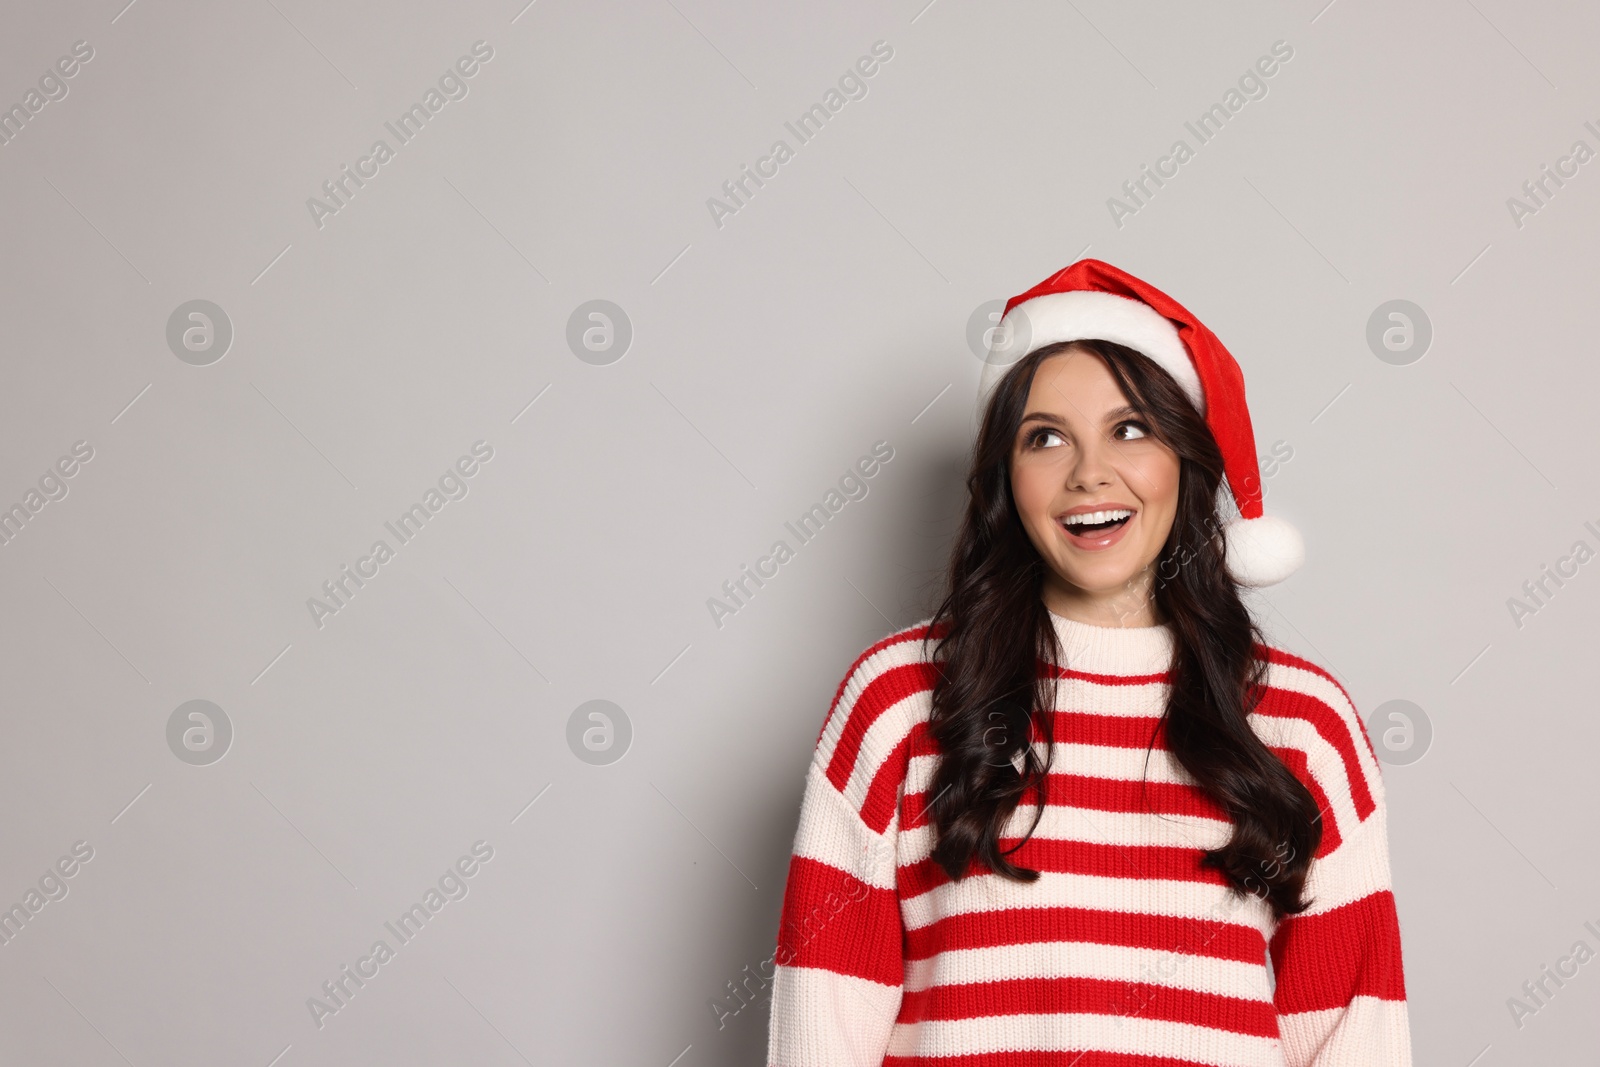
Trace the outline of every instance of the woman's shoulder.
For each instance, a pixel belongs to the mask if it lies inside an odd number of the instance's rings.
[[[1384,785],[1375,746],[1349,692],[1331,671],[1309,658],[1272,644],[1257,644],[1256,655],[1265,665],[1263,692],[1249,719],[1268,746],[1309,786],[1322,809],[1336,812],[1336,823],[1363,822],[1384,802]]]
[[[863,794],[876,783],[879,788],[888,787],[902,778],[913,748],[921,744],[920,735],[931,713],[933,688],[937,678],[931,661],[943,628],[933,629],[930,619],[924,619],[874,640],[854,658],[838,684],[818,735],[815,761],[839,789],[854,780],[854,790]]]

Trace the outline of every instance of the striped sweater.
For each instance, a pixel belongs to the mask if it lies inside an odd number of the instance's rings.
[[[1322,838],[1307,875],[1310,910],[1275,923],[1264,900],[1231,895],[1221,874],[1198,863],[1205,849],[1224,845],[1233,826],[1166,750],[1157,723],[1164,710],[1174,638],[1166,626],[1117,629],[1089,625],[1050,614],[1065,654],[1059,676],[1048,804],[1030,840],[1008,858],[1042,874],[1031,884],[1004,879],[974,859],[973,873],[953,882],[929,857],[936,838],[926,810],[939,749],[927,731],[933,678],[922,641],[928,620],[875,642],[850,667],[827,714],[809,767],[784,896],[772,992],[767,1067],[1221,1067],[1410,1067],[1411,1055],[1399,929],[1391,888],[1383,781],[1370,739],[1348,695],[1330,674],[1300,657],[1264,645],[1268,690],[1248,720],[1268,748],[1306,785],[1322,811]],[[1014,847],[1033,822],[1039,795],[1030,788],[1004,828],[1001,849]]]

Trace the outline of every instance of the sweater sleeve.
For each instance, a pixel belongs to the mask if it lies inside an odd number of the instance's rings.
[[[1323,839],[1309,869],[1304,893],[1313,899],[1308,911],[1282,919],[1268,943],[1274,972],[1274,1003],[1287,1067],[1410,1067],[1412,1060],[1399,926],[1391,882],[1384,789],[1373,749],[1351,708],[1342,718],[1348,731],[1336,746],[1337,753],[1312,770],[1312,791],[1323,814]]]
[[[819,739],[807,776],[782,905],[773,979],[767,1067],[881,1067],[900,1006],[903,986],[903,928],[896,886],[896,837],[899,821],[898,798],[903,773],[905,741],[892,708],[906,691],[904,672],[866,670],[859,665],[843,682]]]

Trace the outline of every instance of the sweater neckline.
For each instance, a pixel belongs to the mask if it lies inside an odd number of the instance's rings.
[[[1175,644],[1172,628],[1166,624],[1138,627],[1108,627],[1079,622],[1049,611],[1064,657],[1064,666],[1069,669],[1097,673],[1123,675],[1159,674],[1170,670]]]

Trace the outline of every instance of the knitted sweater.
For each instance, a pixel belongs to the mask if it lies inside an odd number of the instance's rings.
[[[1047,808],[1030,840],[1008,858],[1041,874],[1031,885],[1003,878],[975,859],[967,877],[953,882],[930,858],[935,832],[926,811],[939,748],[927,731],[934,677],[922,646],[927,620],[870,645],[846,673],[825,719],[808,772],[783,902],[772,994],[767,1067],[1223,1067],[1410,1067],[1411,1053],[1398,921],[1391,889],[1384,786],[1372,744],[1349,697],[1331,674],[1277,647],[1256,646],[1268,663],[1267,692],[1247,720],[1266,745],[1308,788],[1322,812],[1322,838],[1306,878],[1310,909],[1276,923],[1259,895],[1231,896],[1221,873],[1199,864],[1203,851],[1226,843],[1233,825],[1166,749],[1159,721],[1165,707],[1174,637],[1167,626],[1117,629],[1087,625],[1051,613],[1067,666],[1046,666],[1059,677]],[[999,845],[1012,849],[1034,820],[1039,794],[1029,789],[1007,823]]]

